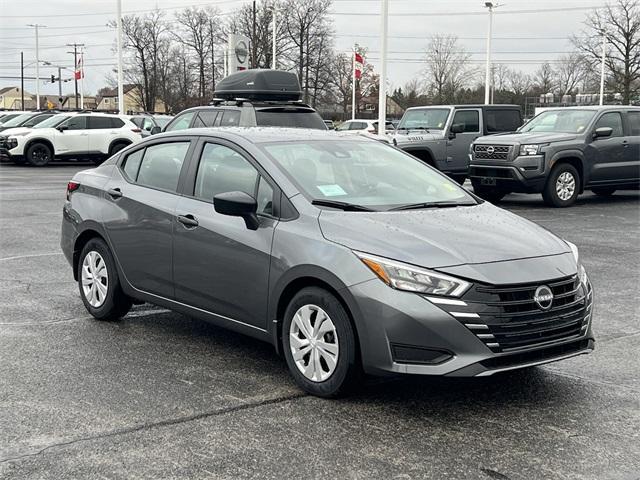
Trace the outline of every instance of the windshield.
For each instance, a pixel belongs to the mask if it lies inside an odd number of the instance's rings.
[[[551,110],[541,113],[530,121],[520,129],[520,132],[548,132],[569,133],[578,134],[584,132],[595,115],[596,110],[585,110],[567,109],[565,110]]]
[[[33,128],[53,128],[64,121],[71,117],[67,115],[55,115],[51,117],[35,126]]]
[[[162,127],[161,128],[165,126],[171,121],[173,117],[154,117],[154,119],[158,126]]]
[[[51,114],[44,114],[40,115],[35,115],[28,120],[24,122],[22,126],[27,127],[32,127],[51,117],[53,115]]]
[[[268,109],[256,109],[256,122],[258,126],[280,127],[307,128],[327,130],[327,126],[319,115],[314,111],[303,109],[270,108]]]
[[[12,119],[13,119],[21,115],[22,114],[8,114],[0,118],[0,124],[4,126]]]
[[[33,116],[33,114],[31,113],[26,113],[14,117],[7,121],[2,124],[3,127],[15,127],[20,126],[27,120]]]
[[[408,110],[402,118],[398,127],[399,130],[403,129],[408,130],[413,129],[444,130],[450,111],[450,109],[442,109],[430,108],[428,109],[422,109]]]
[[[386,210],[408,204],[442,202],[469,205],[475,205],[476,201],[461,187],[408,154],[376,141],[348,140],[343,141],[323,140],[264,144],[260,147],[271,157],[300,189],[309,200],[345,202],[377,210]]]

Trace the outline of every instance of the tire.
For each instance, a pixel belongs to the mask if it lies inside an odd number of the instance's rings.
[[[591,190],[595,195],[602,196],[610,196],[614,194],[616,190],[615,188],[611,187],[596,187],[591,189]]]
[[[26,161],[33,166],[41,167],[46,165],[53,160],[53,153],[49,147],[45,143],[36,142],[29,146],[25,154]]]
[[[557,165],[552,169],[542,194],[544,200],[547,205],[558,208],[568,207],[574,203],[579,193],[580,185],[580,176],[576,168],[567,163],[562,163]]]
[[[472,181],[474,193],[483,199],[492,203],[496,203],[503,199],[509,192],[504,190],[497,189],[479,185],[477,182]]]
[[[81,252],[77,268],[78,284],[80,295],[87,311],[96,319],[111,321],[118,320],[128,312],[132,305],[132,300],[122,291],[113,257],[106,243],[102,239],[94,238],[87,242]],[[99,282],[90,282],[91,277],[95,278],[96,269],[99,275]],[[106,278],[101,276],[99,272],[106,273]],[[95,291],[95,297],[91,295]],[[101,284],[104,288],[97,286]],[[89,285],[96,285],[95,287]]]
[[[128,146],[128,144],[123,142],[119,142],[114,144],[109,148],[109,151],[108,156],[110,157],[114,155],[123,149]]]
[[[306,287],[296,294],[286,309],[282,331],[283,351],[290,372],[298,386],[308,393],[319,397],[334,398],[351,391],[358,386],[362,377],[357,351],[355,332],[345,309],[336,297],[324,289],[316,287]],[[323,327],[316,335],[304,333],[319,326]],[[307,338],[312,337],[314,344],[322,342],[321,346],[311,345]]]
[[[465,182],[467,178],[466,175],[452,175],[450,178],[462,186]]]

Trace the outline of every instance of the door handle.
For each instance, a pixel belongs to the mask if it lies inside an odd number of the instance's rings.
[[[123,196],[123,194],[120,189],[121,188],[115,188],[107,190],[107,192],[114,200],[119,198]]]
[[[190,214],[186,214],[188,215],[181,215],[177,216],[177,221],[181,223],[187,228],[194,228],[198,226],[199,224],[198,220],[192,215]]]

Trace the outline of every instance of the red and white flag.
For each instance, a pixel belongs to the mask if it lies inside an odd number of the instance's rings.
[[[75,79],[79,79],[84,78],[84,72],[83,55],[81,55],[78,61],[76,68],[75,75]]]
[[[355,61],[354,74],[356,79],[360,79],[361,78],[364,66],[364,59],[362,55],[356,52],[355,53]]]

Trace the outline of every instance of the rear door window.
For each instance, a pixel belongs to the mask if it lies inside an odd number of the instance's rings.
[[[282,108],[262,108],[256,110],[256,122],[258,126],[288,127],[297,128],[306,128],[326,130],[327,128],[324,122],[317,112],[306,109]]]
[[[240,116],[241,112],[238,110],[224,110],[222,113],[222,117],[220,122],[220,126],[238,126],[240,123]]]
[[[112,128],[111,118],[109,117],[92,116],[88,118],[89,125],[89,129],[108,129]]]
[[[168,143],[158,144],[147,147],[144,152],[135,181],[141,185],[171,192],[177,192],[179,178],[183,163],[190,144],[190,142],[172,142]],[[135,156],[131,161],[130,158],[137,152],[133,152],[126,160],[123,166],[126,174],[129,162],[136,163]],[[135,167],[131,164],[130,171],[132,173]]]
[[[630,129],[630,136],[640,136],[640,111],[631,111],[626,113],[628,118]]]
[[[516,131],[522,124],[520,113],[516,110],[511,109],[499,110],[492,110],[494,109],[485,111],[485,116],[486,128],[488,133],[511,132]]]

